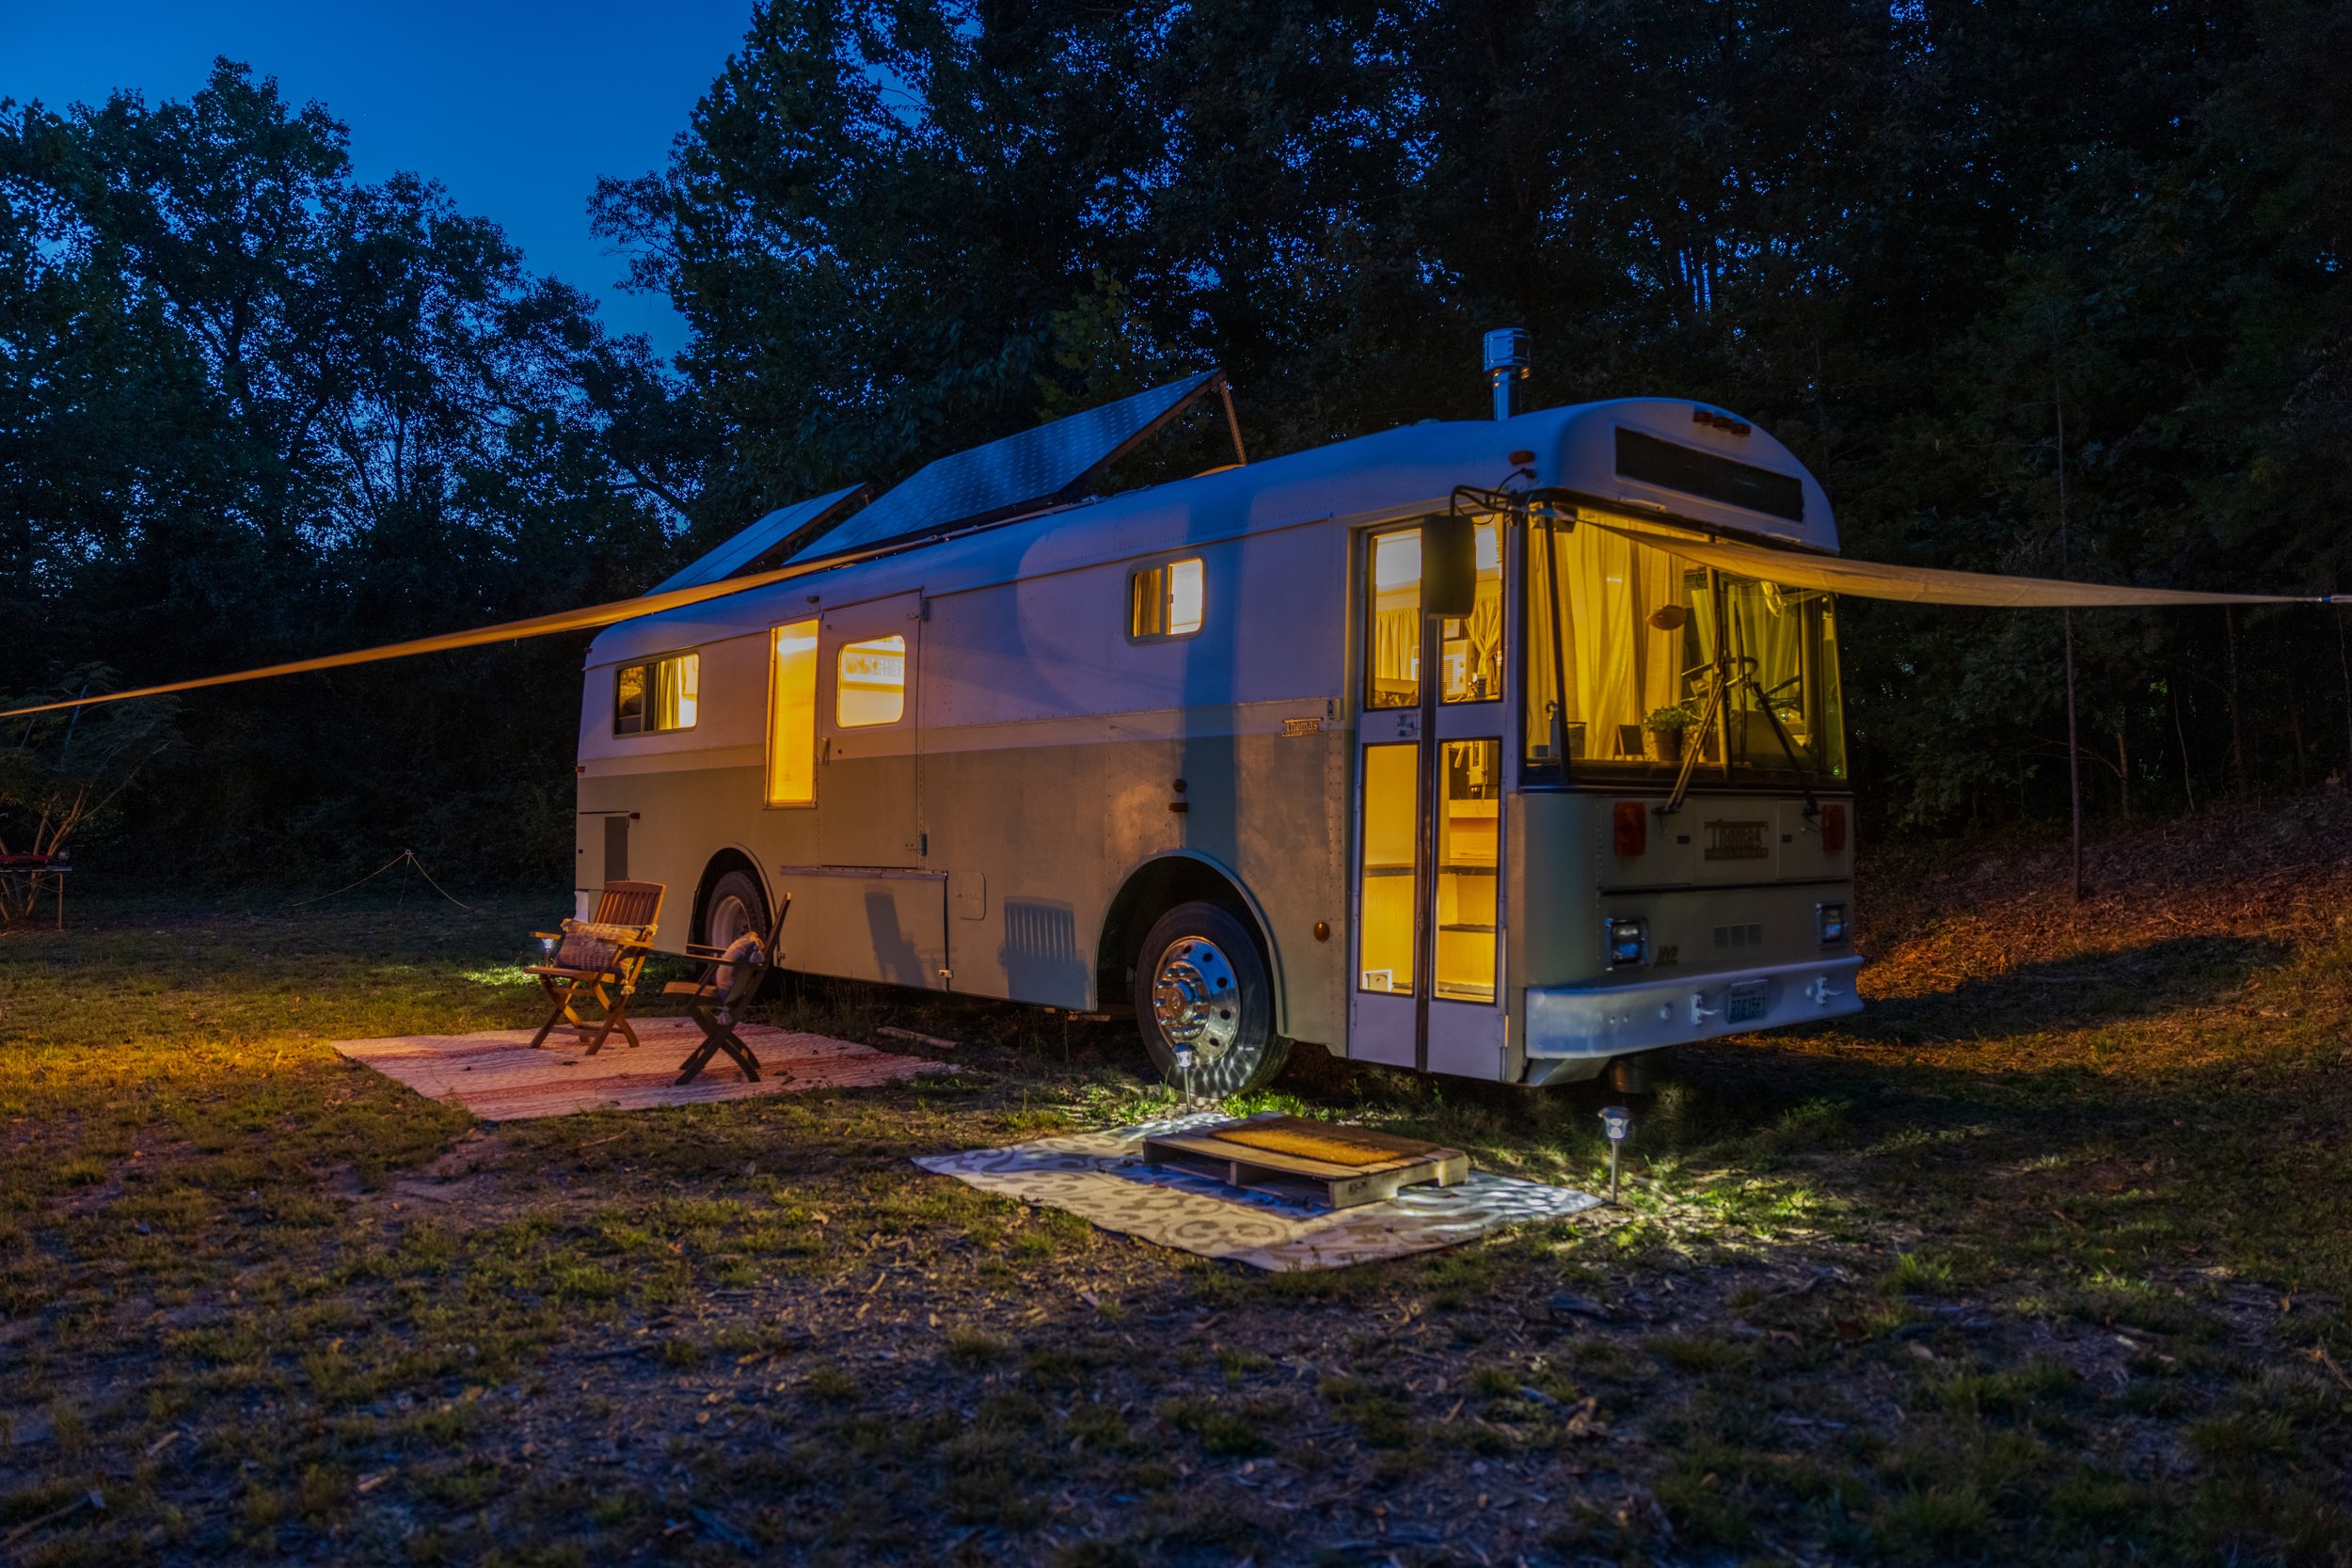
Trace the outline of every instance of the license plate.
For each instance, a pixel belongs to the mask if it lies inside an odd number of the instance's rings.
[[[1725,1010],[1726,1022],[1733,1023],[1754,1022],[1763,1018],[1767,1010],[1768,981],[1756,980],[1733,984],[1729,989]]]

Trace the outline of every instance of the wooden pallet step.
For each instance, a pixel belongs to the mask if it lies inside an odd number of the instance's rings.
[[[1142,1148],[1147,1164],[1188,1172],[1241,1189],[1343,1209],[1384,1200],[1413,1184],[1455,1185],[1468,1179],[1469,1158],[1460,1150],[1370,1131],[1265,1113],[1226,1123],[1145,1137]],[[1274,1132],[1297,1131],[1303,1140],[1325,1139],[1351,1145],[1344,1159],[1326,1159],[1236,1142],[1218,1133],[1243,1128]]]

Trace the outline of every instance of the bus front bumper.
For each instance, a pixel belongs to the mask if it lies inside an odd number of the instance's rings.
[[[1849,955],[1792,964],[1610,985],[1528,989],[1526,995],[1526,1054],[1538,1061],[1590,1063],[1594,1071],[1613,1058],[1685,1042],[1851,1014],[1862,1006],[1854,986],[1861,957]],[[1555,1080],[1579,1075],[1555,1069],[1544,1076]]]

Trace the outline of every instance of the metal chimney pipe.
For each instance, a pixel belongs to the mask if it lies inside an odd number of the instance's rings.
[[[1530,376],[1532,365],[1532,338],[1525,329],[1513,327],[1487,331],[1484,336],[1484,367],[1492,387],[1495,419],[1505,420],[1520,411],[1518,404],[1518,384]]]

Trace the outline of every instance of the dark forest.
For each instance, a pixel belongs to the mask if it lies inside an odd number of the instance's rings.
[[[601,327],[586,294],[530,271],[497,225],[417,178],[357,183],[332,105],[287,103],[261,61],[225,62],[188,102],[0,106],[0,692],[24,698],[173,679],[629,595],[770,507],[858,478],[888,483],[930,458],[1211,363],[1228,371],[1254,456],[1426,419],[1481,417],[1478,333],[1506,324],[1534,331],[1536,404],[1661,392],[1736,407],[1786,440],[1828,485],[1849,552],[1864,559],[2200,588],[2328,592],[2352,587],[2352,547],[2334,506],[2352,414],[2352,12],[2319,0],[2226,6],[1504,3],[1212,0],[1179,8],[780,0],[762,8],[659,171],[614,171],[594,210],[635,287],[669,294],[692,334],[675,365]],[[192,695],[148,710],[120,754],[159,753],[82,845],[91,862],[215,878],[360,870],[405,847],[475,881],[543,876],[566,863],[580,641],[561,638]],[[2086,613],[2076,618],[2084,788],[2094,816],[2170,814],[2342,775],[2352,753],[2352,655],[2332,611]],[[1869,832],[1950,834],[2066,813],[2066,730],[2057,615],[1853,605],[1846,620],[1848,717]],[[0,737],[22,772],[72,742],[64,719]],[[1184,434],[1139,481],[1186,459]]]

